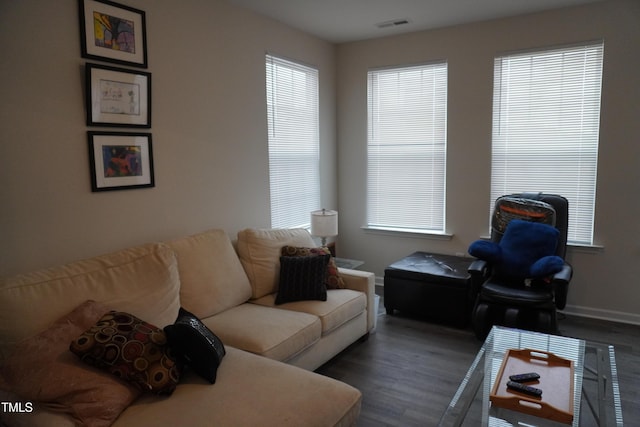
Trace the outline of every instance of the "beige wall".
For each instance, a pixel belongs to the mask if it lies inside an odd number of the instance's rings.
[[[605,38],[605,60],[595,242],[605,249],[569,251],[576,273],[570,294],[570,311],[640,323],[635,265],[640,261],[637,220],[640,210],[638,198],[640,139],[640,4],[636,0],[612,1],[559,11],[335,46],[216,0],[138,0],[124,2],[147,12],[149,71],[153,76],[153,134],[156,188],[93,194],[90,189],[84,106],[83,63],[80,53],[76,0],[0,1],[0,38],[3,42],[3,58],[0,62],[0,160],[0,275],[6,275],[99,254],[131,245],[184,235],[212,227],[223,228],[233,237],[239,228],[269,226],[269,202],[263,54],[270,52],[317,66],[320,71],[321,138],[323,206],[340,209],[339,254],[367,261],[364,267],[382,277],[385,266],[417,249],[447,253],[465,252],[468,244],[486,232],[490,169],[491,111],[493,58],[498,52]],[[441,240],[365,232],[366,170],[366,70],[371,67],[424,62],[444,58],[449,64],[447,228],[454,238]]]
[[[91,256],[135,244],[175,237],[213,227],[225,229],[233,238],[239,228],[270,226],[264,56],[266,51],[315,66],[319,68],[323,205],[337,208],[335,108],[335,46],[216,0],[138,0],[121,2],[146,11],[149,67],[152,77],[152,126],[156,187],[152,189],[91,193],[84,106],[83,66],[86,61],[80,55],[77,0],[22,0],[0,2],[0,38],[3,42],[3,58],[0,63],[0,158],[2,162],[0,169],[0,276]]]
[[[340,45],[338,49],[338,130],[340,235],[339,250],[342,255],[366,260],[365,268],[383,277],[384,266],[416,250],[453,254],[466,252],[468,244],[487,233],[489,195],[493,74],[493,58],[500,52],[549,46],[599,39],[605,39],[605,52],[597,196],[595,242],[604,249],[570,249],[569,258],[575,269],[567,311],[640,323],[638,276],[636,266],[640,261],[639,227],[640,201],[637,196],[640,183],[640,2],[633,0],[607,2],[531,15]],[[448,60],[448,111],[447,230],[453,236],[450,240],[377,233],[360,229],[366,223],[366,76],[369,68],[427,62],[442,59]]]

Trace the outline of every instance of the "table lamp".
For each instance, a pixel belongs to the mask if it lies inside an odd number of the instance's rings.
[[[322,241],[322,246],[326,246],[326,238],[338,235],[338,211],[323,209],[311,212],[311,235],[321,237]]]

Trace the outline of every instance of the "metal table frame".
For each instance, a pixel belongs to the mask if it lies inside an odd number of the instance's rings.
[[[520,413],[502,408],[492,407],[489,400],[489,394],[507,347],[516,348],[530,347],[532,342],[537,344],[539,350],[566,353],[557,355],[574,360],[574,425],[623,426],[614,349],[612,345],[494,326],[475,358],[439,422],[439,426],[486,425],[517,425],[522,422],[532,425],[547,426],[560,426],[564,425],[557,422]]]

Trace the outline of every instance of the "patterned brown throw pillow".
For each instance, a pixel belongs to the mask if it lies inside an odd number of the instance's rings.
[[[284,246],[281,251],[281,255],[293,257],[294,256],[302,257],[307,256],[331,255],[329,248],[325,247],[310,248],[304,247]],[[333,257],[330,257],[327,267],[327,273],[325,281],[325,285],[327,289],[342,289],[346,288],[344,281],[339,275],[338,270]]]
[[[141,391],[159,394],[171,394],[175,389],[179,380],[181,368],[178,364],[167,343],[165,333],[160,329],[128,313],[115,311],[111,311],[102,317],[99,321],[71,343],[70,350],[88,364],[104,370],[137,386]]]

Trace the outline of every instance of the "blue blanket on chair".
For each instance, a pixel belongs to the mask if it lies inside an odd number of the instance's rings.
[[[565,263],[561,257],[555,255],[559,232],[555,227],[545,224],[515,219],[510,221],[500,242],[481,240],[476,241],[471,244],[468,251],[473,256],[491,263],[495,274],[504,277],[523,279],[532,278],[543,278],[554,274],[560,271]]]

